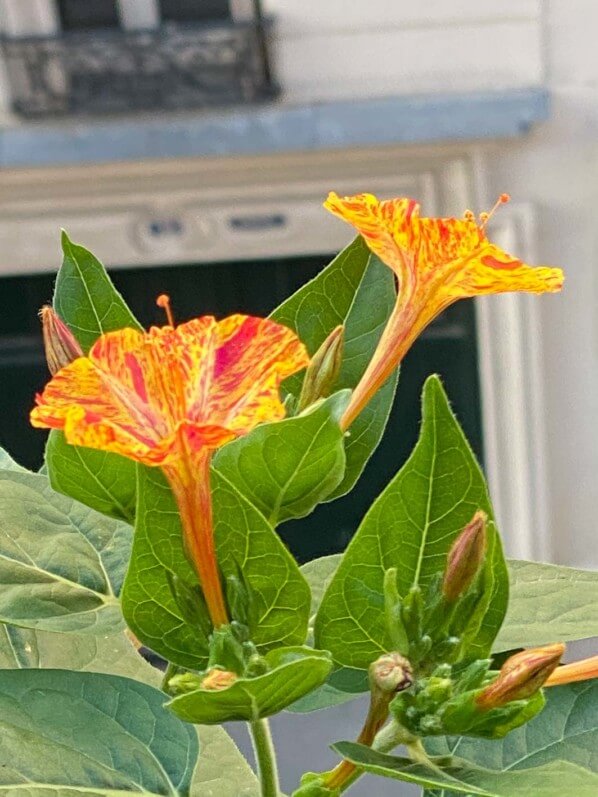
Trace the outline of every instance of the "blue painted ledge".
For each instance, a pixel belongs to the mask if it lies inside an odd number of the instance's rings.
[[[549,94],[543,89],[523,89],[497,92],[392,97],[354,101],[328,102],[294,106],[280,104],[173,116],[167,114],[123,119],[66,121],[49,123],[30,123],[0,130],[0,167],[4,168],[150,159],[267,154],[377,145],[404,144],[439,141],[461,141],[519,136],[526,132],[532,124],[545,120],[549,111]]]

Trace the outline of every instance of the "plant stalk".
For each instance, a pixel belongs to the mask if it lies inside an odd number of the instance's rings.
[[[276,755],[268,722],[265,718],[248,723],[257,765],[258,774],[261,786],[261,797],[280,797],[280,789]]]

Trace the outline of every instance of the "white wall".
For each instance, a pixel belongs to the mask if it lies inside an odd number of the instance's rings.
[[[598,567],[598,277],[598,67],[595,33],[598,28],[598,3],[594,0],[547,0],[544,5],[547,18],[547,80],[553,96],[552,118],[527,139],[500,144],[488,158],[490,195],[495,195],[507,189],[517,200],[534,202],[538,212],[537,249],[542,262],[563,266],[568,277],[562,295],[541,297],[542,339],[546,373],[545,394],[549,435],[549,488],[554,558],[563,563]]]
[[[317,100],[452,91],[489,90],[540,85],[543,79],[542,24],[542,0],[425,0],[415,3],[403,0],[263,0],[264,11],[274,17],[273,58],[276,74],[283,88],[283,100],[292,104]],[[0,0],[0,25],[12,34],[53,32],[58,24],[54,0]],[[155,17],[155,0],[119,0],[124,22],[149,24]],[[0,75],[0,125],[8,106],[2,96]],[[235,0],[237,7],[247,0]]]
[[[288,102],[328,98],[350,98],[391,94],[496,89],[538,85],[543,78],[542,30],[542,0],[427,0],[415,3],[401,0],[264,0],[264,9],[275,17],[275,66]]]

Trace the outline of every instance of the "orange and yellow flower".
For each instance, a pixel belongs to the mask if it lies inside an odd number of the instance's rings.
[[[564,281],[561,269],[545,267],[532,268],[487,240],[485,228],[490,214],[482,214],[479,223],[471,212],[467,212],[463,219],[419,217],[419,203],[407,198],[380,201],[370,193],[342,198],[331,192],[324,206],[335,215],[354,226],[363,237],[369,247],[397,276],[399,290],[396,305],[370,364],[354,392],[341,424],[347,428],[401,361],[416,338],[437,315],[457,300],[478,295],[517,291],[542,293],[560,290]],[[509,200],[504,194],[497,204]]]
[[[127,328],[101,335],[86,356],[79,357],[54,374],[30,415],[33,426],[63,430],[68,443],[117,453],[147,465],[162,467],[178,503],[187,553],[198,575],[215,627],[227,623],[228,617],[216,560],[213,535],[209,469],[212,452],[227,442],[252,430],[258,423],[284,418],[285,412],[278,393],[281,381],[306,366],[310,360],[302,343],[291,330],[270,320],[235,314],[218,322],[208,315],[177,326],[153,327],[146,333]]]

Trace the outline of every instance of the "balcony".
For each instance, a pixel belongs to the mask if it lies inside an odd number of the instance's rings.
[[[258,103],[276,97],[278,90],[269,71],[267,35],[271,25],[258,20],[247,22],[224,21],[194,24],[165,24],[155,30],[131,31],[111,29],[87,31],[71,31],[51,36],[2,39],[2,49],[8,73],[13,111],[26,118],[164,110],[183,110],[208,107]]]

